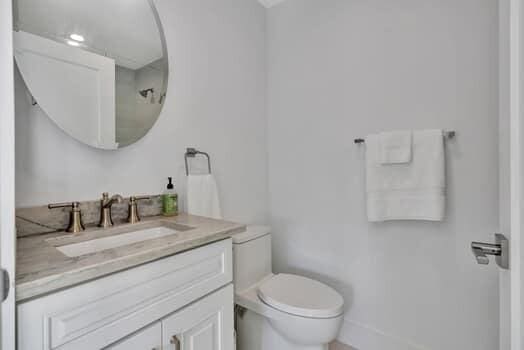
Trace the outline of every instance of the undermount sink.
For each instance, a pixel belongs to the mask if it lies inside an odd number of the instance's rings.
[[[164,226],[158,226],[156,227],[141,229],[125,233],[121,233],[109,236],[88,240],[81,242],[57,246],[55,244],[55,248],[68,257],[77,257],[123,246],[144,241],[163,237],[176,234],[185,230],[179,230]]]

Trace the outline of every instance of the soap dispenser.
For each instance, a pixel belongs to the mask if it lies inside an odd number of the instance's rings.
[[[172,181],[172,177],[168,177],[168,182],[166,190],[162,196],[162,214],[165,216],[176,216],[178,213],[178,196],[174,188]]]

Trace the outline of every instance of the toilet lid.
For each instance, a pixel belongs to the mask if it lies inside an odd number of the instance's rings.
[[[258,295],[261,300],[268,305],[274,308],[287,313],[299,316],[311,318],[330,318],[340,316],[343,312],[344,301],[340,294],[330,287],[320,282],[300,276],[288,274],[278,274],[262,284],[258,289]]]

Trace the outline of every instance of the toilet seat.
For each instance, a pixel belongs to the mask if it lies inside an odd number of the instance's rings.
[[[277,274],[260,285],[257,292],[258,296],[264,303],[273,308],[286,313],[307,318],[332,318],[340,316],[343,312],[344,300],[340,294],[330,287],[320,282],[305,277],[288,274]]]

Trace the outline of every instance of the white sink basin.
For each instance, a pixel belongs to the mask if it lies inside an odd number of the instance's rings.
[[[55,247],[62,253],[69,257],[75,257],[98,252],[131,244],[139,242],[175,234],[180,232],[174,229],[162,226],[159,227],[149,228],[126,233],[118,234],[117,235],[94,239],[83,242],[60,246]]]

